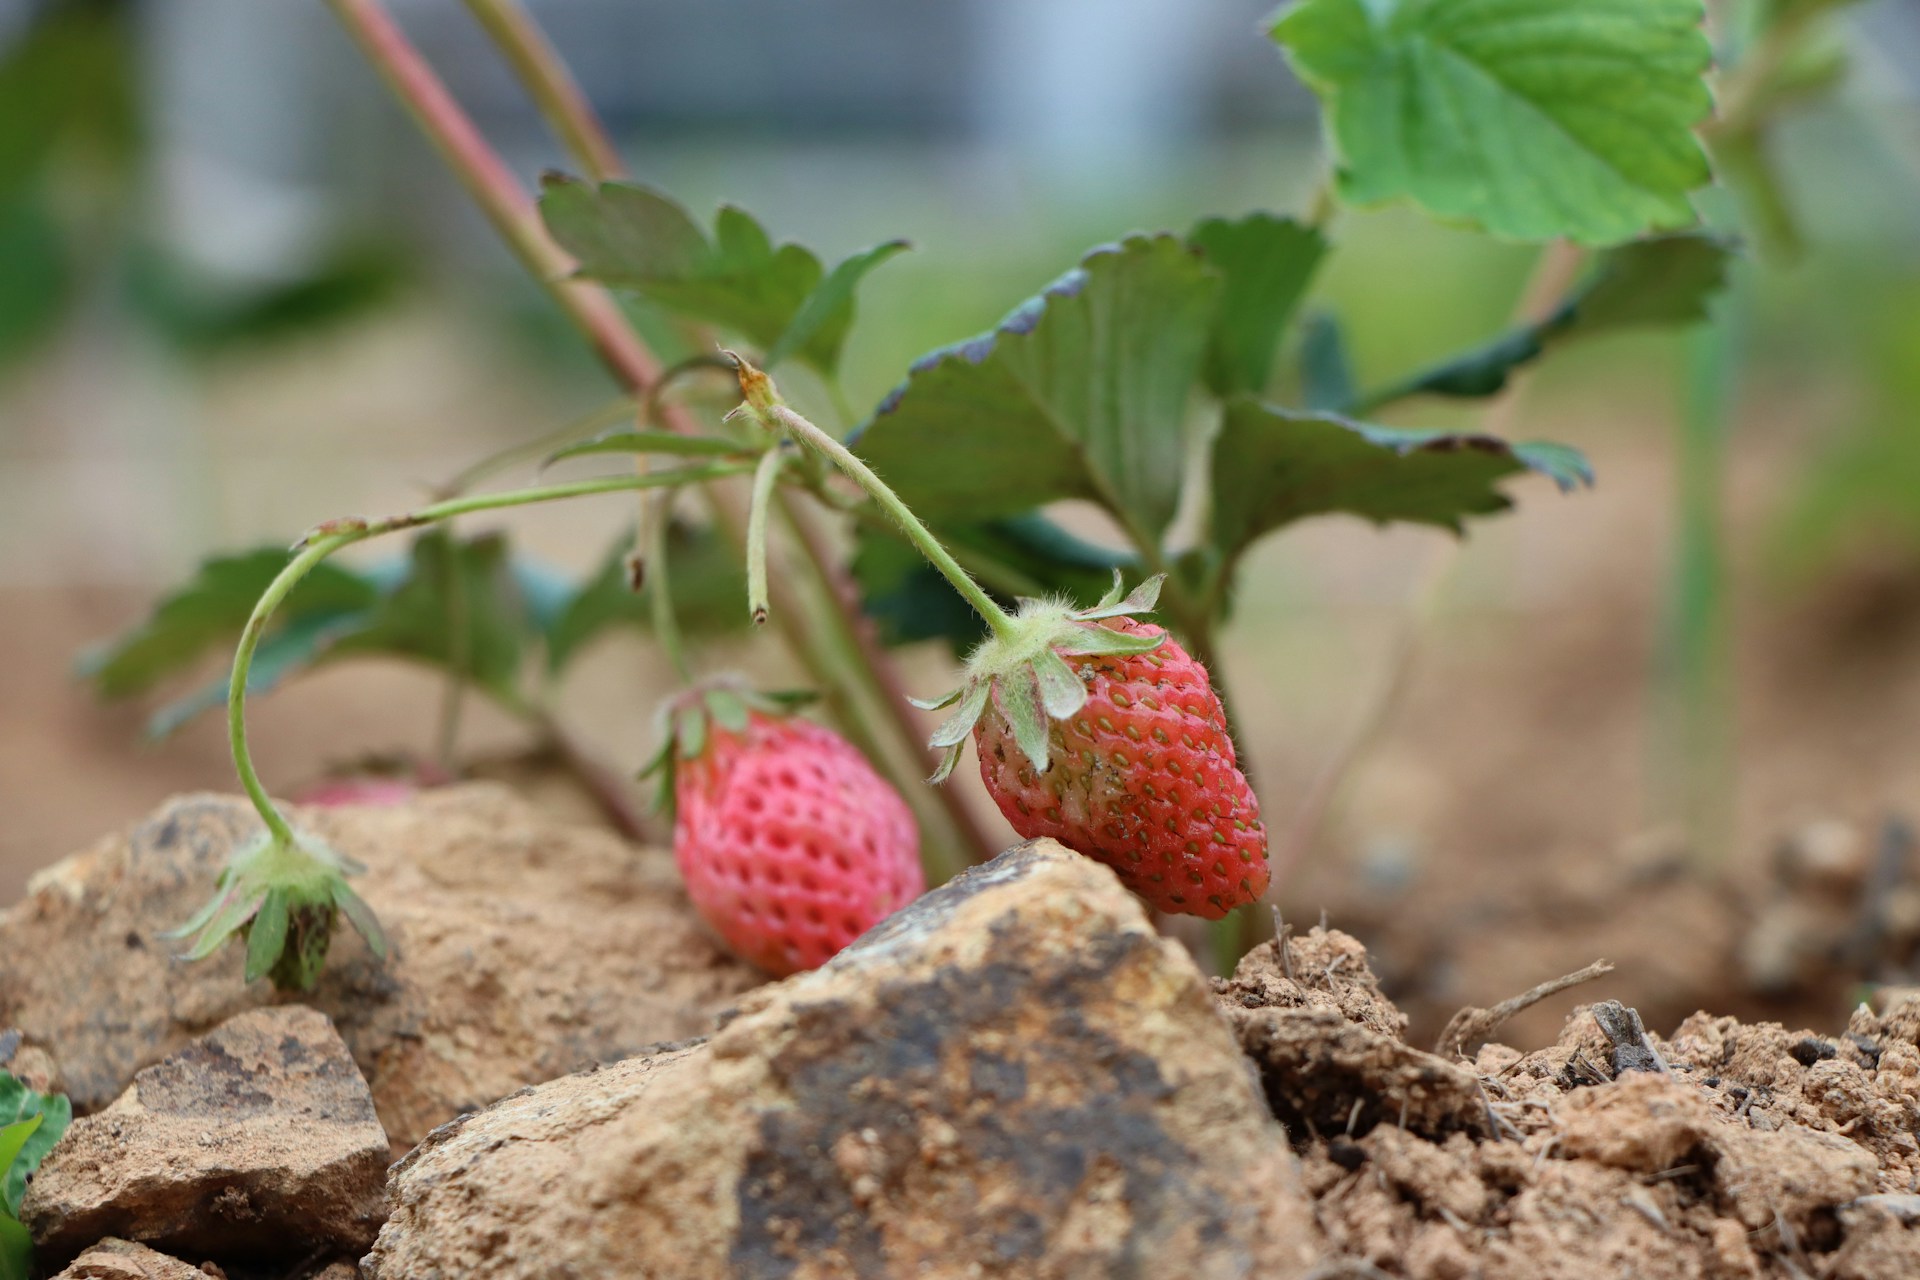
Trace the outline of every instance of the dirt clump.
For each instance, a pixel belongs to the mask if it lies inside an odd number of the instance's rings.
[[[1837,1038],[1695,1014],[1666,1039],[1644,1033],[1614,1005],[1577,1007],[1556,1044],[1528,1053],[1495,1043],[1451,1062],[1393,1040],[1397,1019],[1349,937],[1318,929],[1281,950],[1271,942],[1248,956],[1232,979],[1215,983],[1221,1010],[1262,1072],[1275,1113],[1296,1117],[1292,1132],[1318,1223],[1331,1248],[1321,1272],[1441,1280],[1573,1280],[1586,1277],[1865,1280],[1920,1275],[1920,1142],[1920,999],[1902,998],[1880,1015],[1862,1008]]]
[[[380,963],[350,929],[339,929],[323,980],[302,999],[331,1017],[371,1086],[381,1121],[402,1151],[437,1125],[536,1081],[712,1029],[714,1014],[764,979],[713,941],[693,914],[667,855],[635,849],[603,831],[557,824],[500,788],[482,783],[423,793],[404,806],[292,810],[295,822],[369,867],[353,884],[385,923],[394,955]],[[39,873],[22,901],[0,914],[0,1025],[22,1029],[27,1043],[49,1052],[78,1112],[104,1108],[145,1068],[237,1013],[275,1000],[268,983],[243,981],[244,947],[231,945],[202,964],[180,963],[179,942],[161,936],[204,902],[234,845],[259,830],[253,810],[241,799],[198,794],[170,801],[145,822]]]

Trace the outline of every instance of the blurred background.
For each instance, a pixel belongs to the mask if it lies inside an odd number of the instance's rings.
[[[1597,489],[1565,498],[1539,479],[1515,485],[1517,512],[1477,526],[1457,560],[1445,536],[1326,519],[1264,545],[1251,567],[1223,657],[1252,716],[1238,727],[1275,829],[1291,821],[1337,757],[1359,744],[1283,906],[1363,934],[1405,1005],[1432,1022],[1606,955],[1656,1028],[1701,1005],[1837,1022],[1863,981],[1910,978],[1920,919],[1904,824],[1920,816],[1920,3],[1880,0],[1846,7],[1832,35],[1845,75],[1769,138],[1796,234],[1756,238],[1708,331],[1608,338],[1554,355],[1497,414],[1503,432],[1578,444],[1599,472]],[[142,740],[143,707],[99,704],[71,673],[77,654],[130,624],[209,553],[283,541],[330,515],[398,509],[479,456],[565,424],[615,392],[316,0],[0,3],[0,902],[14,899],[29,874],[185,789],[232,787],[222,726],[204,717],[157,746]],[[829,260],[895,235],[916,246],[865,284],[842,378],[856,412],[873,405],[921,352],[984,329],[1102,239],[1255,209],[1299,210],[1321,175],[1315,105],[1259,31],[1269,0],[530,0],[639,176],[701,215],[731,200]],[[1313,304],[1344,319],[1362,382],[1385,380],[1501,331],[1537,254],[1388,210],[1342,213]],[[328,668],[256,706],[256,750],[271,786],[290,789],[365,754],[429,751],[442,678],[392,662]],[[403,25],[524,180],[566,160],[459,0],[394,0]],[[651,753],[653,703],[671,679],[640,633],[600,642],[565,688],[565,709],[622,768]],[[576,572],[595,565],[627,512],[579,502],[504,519],[533,553]],[[510,762],[521,730],[477,708],[466,729],[468,753]],[[926,646],[907,655],[920,692],[942,688],[946,655]],[[1396,423],[1477,425],[1479,409],[1420,405]],[[1723,226],[1752,220],[1713,191],[1702,205]],[[740,639],[726,656],[756,668],[769,648]]]

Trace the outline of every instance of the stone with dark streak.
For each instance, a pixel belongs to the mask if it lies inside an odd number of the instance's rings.
[[[1107,869],[1044,840],[1011,851],[902,910],[822,969],[752,993],[716,1037],[534,1087],[439,1130],[393,1171],[393,1215],[362,1269],[375,1280],[574,1275],[815,1280],[831,1277],[1291,1277],[1303,1274],[1318,1242],[1290,1151],[1203,980],[1181,948],[1155,935],[1139,905]]]
[[[126,1094],[95,1115],[78,1118],[30,1183],[21,1212],[44,1259],[58,1261],[110,1235],[181,1254],[229,1258],[325,1256],[365,1249],[384,1218],[384,1183],[389,1144],[365,1081],[331,1022],[313,1009],[290,1005],[246,1012],[138,1074]]]

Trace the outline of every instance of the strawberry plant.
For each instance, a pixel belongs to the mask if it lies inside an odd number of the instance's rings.
[[[537,720],[545,699],[524,689],[533,648],[554,678],[586,638],[616,621],[646,624],[695,691],[668,716],[678,855],[697,904],[735,948],[775,971],[815,963],[922,883],[908,868],[917,836],[934,879],[997,848],[944,781],[971,739],[991,795],[1019,833],[1051,835],[1109,864],[1154,906],[1219,918],[1268,889],[1266,828],[1230,729],[1270,710],[1235,703],[1218,646],[1254,544],[1304,519],[1331,514],[1450,530],[1510,507],[1509,482],[1533,473],[1568,491],[1591,480],[1584,458],[1565,445],[1374,421],[1415,399],[1483,399],[1558,346],[1613,329],[1698,321],[1730,250],[1699,227],[1690,196],[1711,177],[1697,130],[1711,110],[1700,0],[1300,0],[1277,17],[1270,34],[1325,106],[1329,175],[1306,211],[1206,218],[1183,230],[1128,234],[1092,249],[989,331],[925,354],[871,413],[846,413],[837,371],[862,280],[906,247],[892,239],[831,265],[730,205],[705,222],[664,192],[630,181],[566,71],[511,0],[469,0],[586,176],[547,175],[535,203],[482,139],[378,0],[332,0],[341,18],[513,247],[630,393],[604,415],[539,442],[547,460],[630,457],[631,471],[499,492],[474,488],[518,457],[482,462],[435,501],[397,516],[327,520],[293,546],[220,560],[90,667],[107,692],[140,691],[236,634],[239,649],[224,688],[235,766],[266,827],[201,918],[196,954],[243,934],[252,974],[300,986],[316,977],[336,909],[375,940],[378,928],[343,886],[349,863],[292,827],[261,784],[247,750],[245,698],[322,661],[375,652],[419,660]],[[1391,201],[1505,238],[1582,246],[1592,260],[1539,317],[1374,388],[1353,383],[1337,318],[1301,316],[1347,206]],[[847,742],[708,684],[682,623],[718,583],[740,624],[771,623],[805,666]],[[588,583],[536,572],[496,534],[460,542],[445,524],[486,510],[615,493],[643,494],[641,520]],[[947,720],[925,744],[886,646],[940,637],[968,656]],[[672,318],[695,358],[664,369],[610,299],[628,291]],[[340,549],[401,531],[421,531],[403,566],[345,570],[328,559]],[[1122,544],[1092,544],[1057,523],[1055,505],[1072,499],[1101,508]],[[722,418],[689,394],[736,380],[745,402]],[[177,705],[160,727],[218,701],[210,690]]]

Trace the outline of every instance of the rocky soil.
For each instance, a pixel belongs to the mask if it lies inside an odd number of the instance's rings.
[[[400,809],[302,813],[302,820],[371,867],[361,889],[390,926],[397,954],[385,968],[344,937],[322,987],[301,1003],[241,983],[238,954],[186,967],[156,935],[194,907],[249,820],[236,802],[192,796],[45,873],[0,922],[0,1027],[0,1052],[22,1076],[65,1084],[82,1115],[30,1185],[24,1209],[45,1269],[78,1280],[514,1277],[1189,1277],[1446,1280],[1601,1276],[1866,1280],[1920,1275],[1920,993],[1894,994],[1824,1033],[1696,1013],[1665,1035],[1649,1034],[1595,976],[1554,1043],[1527,1051],[1496,1043],[1509,1009],[1469,1011],[1431,1052],[1413,1043],[1355,939],[1324,927],[1255,950],[1231,979],[1207,981],[1104,868],[1043,841],[1021,847],[927,895],[818,971],[764,986],[706,940],[662,857],[540,819],[502,790],[481,786],[426,796]]]

